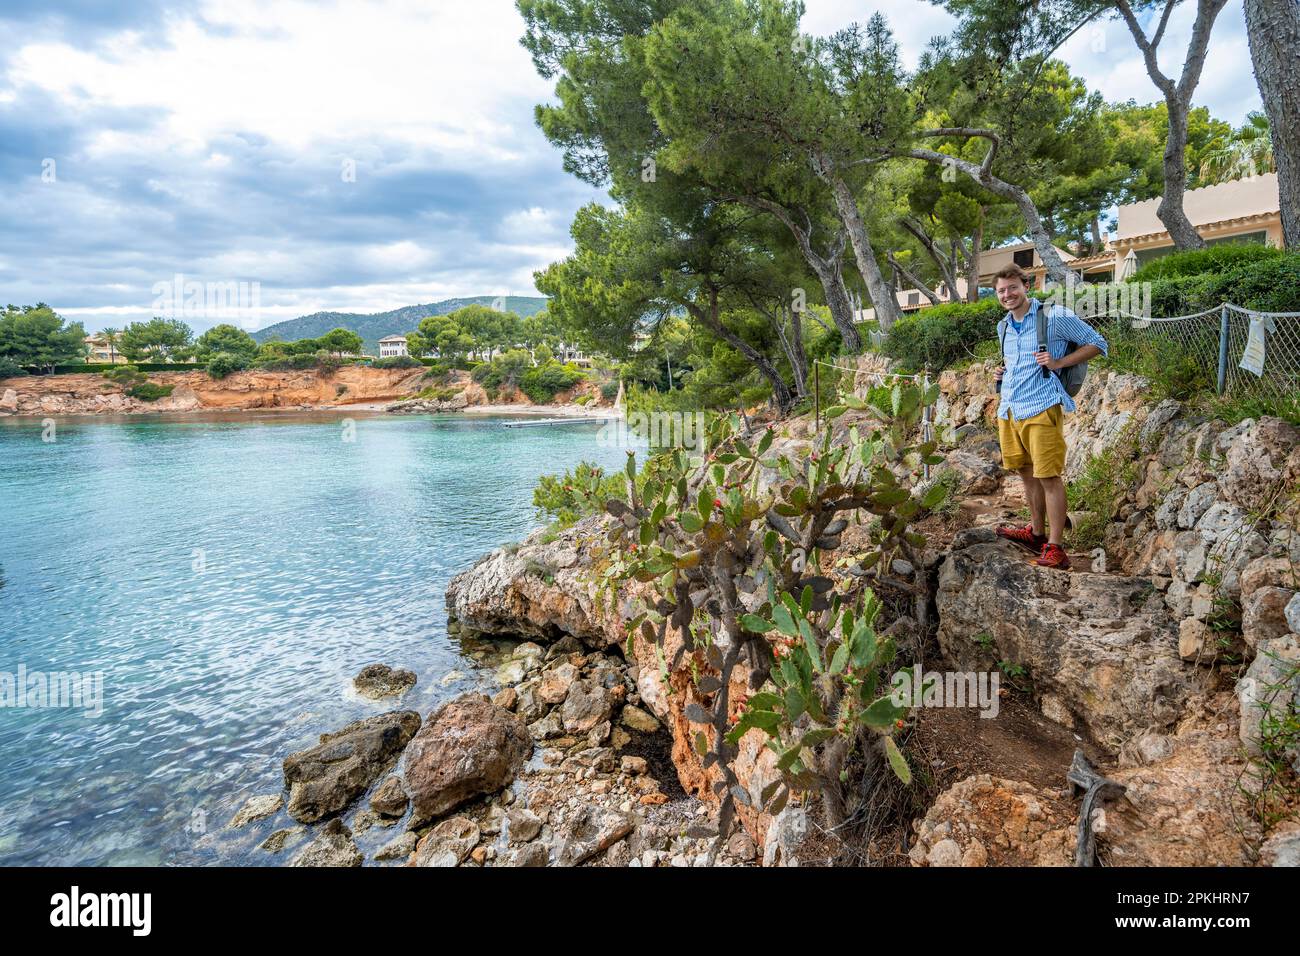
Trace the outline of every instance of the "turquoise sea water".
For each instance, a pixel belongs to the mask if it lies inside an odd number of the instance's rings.
[[[93,708],[0,707],[0,864],[267,864],[280,861],[253,847],[274,827],[292,825],[286,814],[236,833],[224,826],[247,796],[280,790],[282,757],[351,720],[394,708],[355,697],[349,683],[360,667],[375,661],[413,669],[421,680],[399,705],[426,713],[441,701],[472,687],[492,688],[491,673],[445,632],[444,585],[494,546],[521,538],[539,524],[530,501],[535,479],[586,459],[621,468],[626,453],[597,442],[598,424],[508,429],[494,419],[318,413],[234,414],[207,417],[58,421],[53,442],[44,442],[39,419],[0,419],[0,677],[25,672],[103,673],[102,714],[88,717]]]

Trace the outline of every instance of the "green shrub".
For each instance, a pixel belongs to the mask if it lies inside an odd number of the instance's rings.
[[[574,365],[569,364],[563,365],[555,361],[529,369],[523,375],[519,384],[521,389],[534,402],[540,404],[550,402],[557,393],[573,386],[585,378],[584,373]]]
[[[316,369],[328,374],[340,368],[345,360],[337,355],[321,350],[310,353],[300,353],[280,355],[267,355],[253,362],[252,367],[257,369],[271,371],[287,371]]]
[[[23,376],[29,374],[17,362],[10,358],[5,356],[0,356],[0,379]]]
[[[111,366],[102,373],[104,378],[117,384],[128,386],[139,384],[147,380],[147,378],[136,365],[127,364]]]
[[[601,385],[600,392],[603,400],[611,402],[617,398],[619,387],[619,380],[615,379]]]
[[[575,403],[581,406],[586,406],[593,398],[592,394],[588,393],[575,397]]]
[[[996,339],[997,322],[1006,312],[995,299],[984,299],[974,303],[949,303],[922,309],[895,322],[880,349],[887,356],[897,359],[905,370],[915,372],[927,367],[934,371],[972,360],[983,343]]]
[[[248,357],[242,353],[221,352],[212,353],[206,367],[207,374],[214,379],[221,379],[234,372],[246,369],[249,363]]]
[[[1254,243],[1220,243],[1202,249],[1171,253],[1149,263],[1135,273],[1131,281],[1144,282],[1216,273],[1277,258],[1283,255],[1282,250]]]
[[[560,476],[542,475],[534,489],[533,502],[541,520],[554,523],[561,528],[570,526],[582,518],[603,511],[606,499],[626,497],[626,482],[622,473],[606,474],[602,468],[584,460]]]
[[[519,387],[525,374],[531,367],[532,359],[527,351],[520,349],[513,349],[494,356],[490,362],[480,363],[471,370],[471,378],[483,386],[491,395],[503,388]]]
[[[127,390],[128,395],[142,401],[152,402],[170,395],[174,389],[174,385],[161,385],[147,381],[132,387]]]
[[[1140,476],[1141,443],[1138,429],[1131,423],[1123,428],[1114,441],[1100,453],[1087,461],[1081,474],[1067,485],[1067,499],[1070,510],[1087,513],[1088,517],[1070,530],[1068,543],[1072,549],[1089,550],[1102,545],[1106,529],[1119,506]]]
[[[395,368],[402,369],[423,367],[423,363],[417,359],[409,355],[399,355],[380,358],[371,363],[372,367],[383,369]]]

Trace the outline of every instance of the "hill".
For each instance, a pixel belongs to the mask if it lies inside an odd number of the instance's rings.
[[[490,305],[503,297],[505,309],[524,317],[532,315],[545,308],[548,300],[543,297],[521,296],[474,296],[444,300],[436,303],[408,306],[382,313],[366,314],[334,312],[320,312],[276,323],[250,334],[259,343],[278,340],[289,341],[305,338],[317,338],[335,328],[346,328],[361,335],[366,353],[378,355],[378,340],[388,335],[407,333],[416,329],[420,320],[428,316],[446,314],[471,304]]]

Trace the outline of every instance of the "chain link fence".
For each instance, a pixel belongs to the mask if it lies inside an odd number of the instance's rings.
[[[1130,368],[1172,384],[1176,392],[1189,394],[1203,390],[1238,398],[1255,398],[1270,402],[1294,402],[1300,399],[1300,312],[1268,313],[1228,304],[1191,315],[1163,318],[1148,318],[1123,312],[1108,312],[1090,318],[1108,340],[1111,362],[1119,367]]]

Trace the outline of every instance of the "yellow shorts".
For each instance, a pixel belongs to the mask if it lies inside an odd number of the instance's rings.
[[[1066,448],[1063,429],[1063,408],[1058,404],[1019,422],[1011,415],[1006,419],[998,418],[999,438],[1004,468],[1017,471],[1032,463],[1034,478],[1056,477],[1063,474],[1066,456]]]

